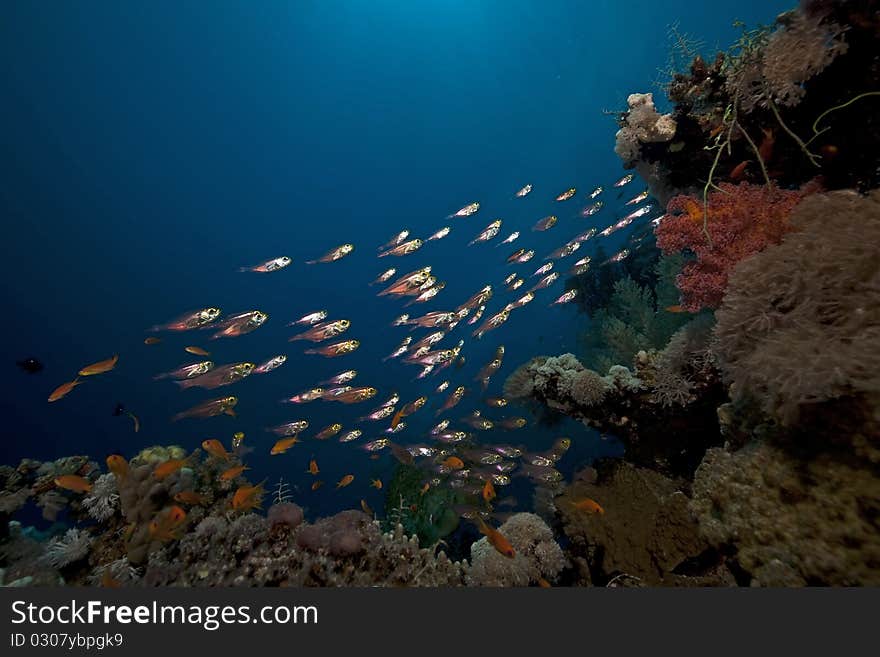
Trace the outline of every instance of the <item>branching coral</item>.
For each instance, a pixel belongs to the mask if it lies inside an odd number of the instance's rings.
[[[711,242],[703,230],[704,211],[701,201],[691,196],[677,196],[670,201],[666,215],[655,230],[658,245],[665,254],[688,250],[694,253],[696,259],[685,264],[677,280],[678,287],[682,294],[681,307],[693,313],[705,308],[714,308],[719,305],[726,289],[730,272],[737,263],[773,244],[778,244],[790,229],[788,218],[793,208],[809,190],[793,191],[744,183],[737,185],[722,183],[708,197],[708,229],[711,236]]]
[[[877,246],[880,242],[880,192],[876,191],[866,198],[849,191],[809,196],[791,213],[791,227],[795,229],[782,243],[738,264],[731,278],[729,290],[717,315],[716,333],[724,371],[738,395],[747,394],[763,401],[765,410],[787,423],[795,422],[803,405],[859,394],[880,394],[880,261],[877,257]]]

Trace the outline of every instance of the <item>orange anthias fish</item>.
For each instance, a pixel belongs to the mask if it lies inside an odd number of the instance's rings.
[[[60,476],[54,479],[54,482],[57,487],[79,493],[86,493],[91,491],[93,485],[86,479],[78,475],[69,474]]]
[[[379,479],[373,479],[371,482],[370,486],[375,488],[378,490],[382,489],[383,485],[381,480]]]
[[[502,555],[509,558],[514,558],[516,553],[513,547],[507,538],[497,530],[487,524],[479,514],[476,518],[480,532],[484,534],[491,545]]]
[[[191,354],[202,356],[210,356],[209,352],[204,349],[197,346],[185,346],[185,351]]]
[[[442,465],[452,470],[460,470],[464,468],[464,462],[458,457],[454,456],[450,456],[442,462]]]
[[[238,488],[233,496],[232,505],[233,509],[241,511],[248,511],[257,508],[262,508],[261,504],[264,493],[263,485],[262,483],[255,486],[245,485]]]
[[[668,306],[663,310],[670,313],[682,313],[687,312],[681,305],[677,304],[675,305]]]
[[[188,459],[170,459],[163,462],[156,466],[153,472],[154,479],[162,480],[181,469],[186,463]]]
[[[106,462],[109,470],[113,473],[117,480],[122,481],[126,478],[129,472],[129,464],[123,456],[116,454],[107,457]]]
[[[202,448],[212,456],[223,460],[227,460],[231,457],[220,441],[216,439],[207,439],[202,442]]]
[[[48,402],[54,402],[64,397],[72,391],[74,387],[82,383],[78,377],[74,380],[63,384],[59,386],[52,392],[48,398]]]
[[[279,439],[270,450],[270,454],[273,455],[283,454],[294,445],[301,442],[296,436],[291,436],[293,437]]]
[[[496,492],[493,484],[491,479],[487,477],[487,479],[482,490],[482,499],[488,504],[497,497]]]
[[[322,486],[324,482],[322,480],[318,480],[313,483],[310,490],[315,491]]]
[[[153,336],[151,336],[144,339],[144,344],[149,346],[150,345],[155,345],[161,343],[161,339],[157,337]]]
[[[317,475],[319,472],[319,470],[317,462],[314,458],[310,460],[309,467],[307,473],[314,475]]]
[[[229,481],[234,479],[238,477],[245,471],[251,469],[247,466],[243,465],[239,465],[230,468],[221,473],[220,479],[224,481]]]
[[[196,506],[203,505],[206,501],[206,497],[191,490],[181,491],[174,495],[174,500],[178,502],[192,506]]]
[[[186,513],[181,507],[174,505],[160,512],[151,522],[149,526],[149,532],[152,539],[163,542],[179,538],[179,531],[186,520]]]
[[[596,501],[590,498],[585,498],[577,502],[573,502],[571,503],[574,509],[588,512],[592,514],[597,514],[604,515],[605,511]]]
[[[337,488],[346,487],[352,483],[354,479],[354,475],[350,474],[346,474],[348,475],[343,476],[337,484]]]
[[[87,376],[105,373],[113,369],[116,365],[119,358],[118,353],[110,358],[87,366],[79,371],[79,376]]]

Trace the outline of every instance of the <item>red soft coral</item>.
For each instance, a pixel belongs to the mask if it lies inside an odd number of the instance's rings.
[[[696,258],[686,264],[677,279],[677,285],[682,294],[681,307],[690,312],[697,312],[704,308],[714,308],[719,305],[726,289],[729,275],[738,262],[772,244],[778,244],[790,229],[788,218],[792,210],[808,191],[804,190],[792,191],[742,182],[738,185],[722,182],[708,197],[708,231],[711,237],[711,245],[703,229],[703,200],[688,196],[677,196],[670,200],[666,215],[655,230],[658,245],[664,254],[686,250],[693,252]]]

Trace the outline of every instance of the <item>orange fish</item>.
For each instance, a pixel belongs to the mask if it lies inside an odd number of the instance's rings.
[[[53,391],[48,398],[48,402],[54,402],[64,397],[73,390],[73,388],[82,383],[77,376],[75,380],[62,384]]]
[[[572,506],[577,510],[597,514],[604,515],[605,511],[596,501],[590,498],[585,498],[578,502],[571,502]]]
[[[207,439],[202,442],[202,448],[212,456],[220,459],[227,460],[231,457],[221,442],[216,439]]]
[[[206,502],[205,497],[191,490],[186,491],[180,491],[174,495],[174,500],[181,503],[193,506],[202,505]]]
[[[273,446],[270,451],[270,455],[276,455],[284,453],[294,445],[301,442],[296,436],[292,436],[292,437],[280,439]]]
[[[543,578],[539,578],[537,582],[539,587],[544,588],[552,588],[552,586],[549,581]]]
[[[373,510],[371,509],[365,500],[361,499],[360,503],[362,508],[363,512],[370,516],[373,516],[374,514]]]
[[[687,312],[681,305],[675,304],[677,305],[672,305],[665,308],[665,312],[676,313],[682,313]]]
[[[247,466],[243,465],[239,465],[230,468],[226,470],[220,475],[220,479],[224,481],[229,481],[234,479],[241,475],[245,471],[251,469]]]
[[[322,486],[324,482],[320,480],[318,480],[312,483],[311,490],[314,491],[321,487]]]
[[[262,508],[261,503],[264,492],[262,483],[255,486],[246,485],[238,488],[233,496],[232,505],[233,509],[243,511],[247,511],[256,508]]]
[[[123,585],[121,582],[113,577],[108,566],[104,571],[102,575],[101,582],[101,586],[105,588],[119,588]]]
[[[738,181],[744,176],[746,168],[750,164],[750,160],[744,160],[733,169],[729,175],[730,179],[734,181]]]
[[[91,491],[92,485],[88,480],[78,475],[69,474],[60,476],[54,479],[54,482],[57,487],[79,493],[86,493]]]
[[[375,488],[378,490],[382,489],[383,485],[381,480],[379,479],[373,479],[371,482],[370,486]]]
[[[354,479],[354,475],[350,474],[346,474],[348,475],[343,476],[341,480],[337,484],[337,488],[346,487],[352,483]]]
[[[464,468],[464,462],[459,458],[455,456],[450,456],[442,462],[442,466],[443,465],[453,470],[460,470]]]
[[[145,346],[146,345],[155,345],[160,343],[161,339],[157,337],[151,336],[152,337],[147,337],[144,341]]]
[[[319,473],[318,465],[315,459],[310,459],[309,467],[307,471],[309,474],[316,475]]]
[[[116,454],[107,457],[106,462],[109,470],[113,473],[117,480],[121,481],[125,479],[129,472],[129,464],[123,456]]]
[[[181,507],[174,505],[160,512],[151,522],[149,526],[149,532],[152,539],[164,542],[179,538],[179,531],[186,519],[186,513]]]
[[[497,530],[487,524],[480,515],[477,515],[478,526],[481,533],[485,535],[490,543],[501,554],[509,558],[514,558],[516,554],[514,549],[506,537]]]
[[[487,479],[482,490],[482,496],[484,500],[487,504],[489,503],[497,497],[495,489],[491,479]]]
[[[211,354],[204,349],[197,346],[185,346],[185,351],[191,354],[202,356],[208,356]]]
[[[181,469],[187,461],[187,459],[170,459],[156,466],[153,472],[153,476],[157,479],[162,480]]]
[[[79,371],[79,376],[87,376],[105,373],[113,369],[116,365],[119,358],[118,354],[116,354],[108,359],[94,363],[85,367]]]
[[[420,491],[420,495],[424,495],[430,488],[430,483],[426,482]]]

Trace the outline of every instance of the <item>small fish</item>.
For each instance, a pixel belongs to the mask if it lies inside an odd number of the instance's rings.
[[[303,332],[288,338],[289,342],[301,340],[307,340],[313,342],[320,342],[338,336],[345,332],[350,328],[351,324],[350,320],[344,319],[328,322],[323,322],[316,324],[311,328]]]
[[[400,326],[405,325],[409,322],[410,316],[409,314],[402,314],[393,320],[391,326]]]
[[[389,447],[395,459],[405,465],[412,465],[414,462],[414,458],[411,452],[404,448],[392,442],[388,442],[387,446]]]
[[[485,403],[489,406],[495,408],[502,408],[508,405],[508,400],[504,398],[489,397],[485,399]]]
[[[205,504],[207,500],[206,500],[205,496],[199,494],[191,490],[181,491],[174,495],[174,500],[180,503],[192,506],[200,506]]]
[[[314,437],[315,439],[320,440],[325,440],[330,438],[334,436],[339,433],[342,429],[342,425],[338,423],[334,423],[319,431]]]
[[[268,319],[268,315],[258,310],[252,310],[233,315],[220,322],[215,327],[221,329],[212,335],[212,339],[228,337],[237,337],[252,332],[264,324]]]
[[[528,292],[524,295],[515,301],[509,304],[505,307],[505,311],[509,312],[510,311],[524,306],[534,300],[534,287],[533,290]]]
[[[603,187],[599,186],[592,191],[590,195],[590,199],[594,199],[603,192]]]
[[[420,249],[424,243],[421,239],[416,238],[407,242],[405,242],[391,249],[379,253],[378,257],[396,256],[398,257],[408,255]]]
[[[144,339],[144,344],[149,346],[152,345],[156,345],[160,343],[161,343],[161,339],[157,337],[153,336],[151,336]]]
[[[149,524],[149,534],[151,539],[162,542],[179,539],[181,529],[186,520],[186,513],[181,507],[174,505],[160,512]]]
[[[515,291],[519,289],[525,282],[523,278],[518,278],[512,282],[507,288],[508,291]]]
[[[169,459],[157,465],[152,472],[154,478],[160,481],[177,472],[186,464],[188,459]]]
[[[487,479],[482,489],[481,494],[484,501],[488,504],[492,502],[497,496],[494,486],[491,479]]]
[[[574,263],[574,264],[570,271],[571,274],[576,276],[585,273],[589,268],[591,260],[591,256],[587,256]]]
[[[548,230],[553,227],[557,223],[558,219],[555,215],[551,215],[543,218],[536,222],[532,228],[533,231],[544,231]]]
[[[502,419],[499,423],[502,428],[510,430],[522,428],[527,425],[527,419],[519,417],[514,418],[508,418]]]
[[[484,321],[473,333],[473,337],[481,338],[487,332],[497,328],[508,320],[510,311],[505,309]]]
[[[349,485],[353,482],[355,478],[353,474],[345,474],[336,485],[337,489],[340,488],[345,487]]]
[[[436,425],[430,431],[431,435],[438,435],[444,432],[450,423],[450,419],[444,419]]]
[[[374,512],[364,499],[360,499],[360,504],[362,511],[369,516],[375,516]]]
[[[207,453],[216,458],[224,460],[228,460],[230,456],[226,449],[220,441],[216,439],[207,439],[202,442],[202,447]]]
[[[267,429],[267,430],[279,436],[284,437],[298,434],[309,427],[309,422],[306,420],[298,420],[296,421],[289,422],[273,427]]]
[[[596,501],[590,498],[585,498],[576,502],[571,502],[572,507],[576,510],[583,511],[594,514],[604,515],[605,511]]]
[[[579,249],[582,242],[576,239],[567,243],[554,251],[545,258],[545,260],[555,260],[565,258],[569,256]]]
[[[499,219],[494,221],[484,228],[469,244],[471,246],[477,243],[490,241],[498,235],[503,220]]]
[[[283,401],[291,403],[308,403],[322,398],[325,392],[325,388],[317,387],[292,396]]]
[[[440,393],[444,392],[448,387],[449,386],[449,382],[450,381],[446,380],[439,384],[435,390],[435,392]]]
[[[435,413],[435,415],[439,415],[456,406],[461,400],[464,397],[466,390],[464,386],[458,386],[447,398],[444,403]]]
[[[231,444],[233,449],[238,449],[241,445],[245,437],[245,433],[240,431],[234,433],[232,437]]]
[[[182,366],[174,370],[154,376],[154,380],[158,380],[167,378],[171,378],[179,380],[195,378],[207,373],[214,368],[214,361],[203,361],[198,363],[194,363]]]
[[[395,410],[395,406],[381,406],[373,411],[369,414],[358,419],[358,421],[377,421],[385,419],[394,414]]]
[[[404,229],[396,235],[383,245],[377,248],[377,251],[382,251],[391,248],[395,247],[401,244],[406,240],[410,233],[410,230]]]
[[[451,231],[450,227],[446,226],[441,228],[438,230],[425,240],[426,242],[429,241],[439,240],[444,238],[449,235]]]
[[[535,254],[535,250],[528,250],[521,254],[520,254],[516,261],[518,263],[523,264],[529,261],[533,258]]]
[[[262,363],[253,370],[253,373],[260,374],[264,374],[273,371],[285,363],[287,359],[286,355],[282,354],[273,357]]]
[[[48,402],[54,402],[64,397],[72,391],[77,386],[82,384],[78,377],[71,381],[60,385],[52,392],[48,398]]]
[[[106,461],[108,468],[114,475],[119,482],[121,482],[125,480],[129,474],[130,468],[128,463],[124,457],[118,454],[115,454],[107,456]]]
[[[538,276],[542,276],[546,274],[552,270],[554,266],[554,262],[548,262],[537,269],[531,276],[533,277]]]
[[[472,316],[468,320],[468,325],[472,325],[478,322],[482,317],[485,311],[486,307],[485,305],[480,305],[476,310]]]
[[[326,253],[326,254],[315,260],[309,260],[306,264],[328,263],[337,261],[352,253],[354,249],[354,244],[346,243]]]
[[[651,193],[647,189],[642,192],[629,200],[624,204],[626,206],[635,205],[643,201],[648,198]],[[731,173],[731,177],[733,177],[733,173]]]
[[[56,487],[78,493],[89,493],[92,489],[92,484],[86,479],[78,475],[68,474],[57,477],[53,480]]]
[[[631,173],[624,176],[618,180],[612,186],[618,188],[624,186],[633,180],[635,175]]]
[[[165,324],[153,326],[150,330],[155,331],[169,330],[170,331],[183,331],[196,329],[205,327],[220,318],[221,310],[215,307],[208,307],[199,310],[186,313],[175,319]]]
[[[339,442],[342,443],[351,442],[357,440],[362,434],[362,430],[358,429],[354,429],[349,431],[343,435],[339,437]]]
[[[625,248],[621,251],[615,254],[599,266],[605,265],[611,263],[616,263],[620,262],[624,259],[630,255],[630,250]]]
[[[583,209],[580,213],[581,216],[585,218],[597,214],[604,206],[604,201],[598,201]]]
[[[463,469],[465,464],[459,457],[454,456],[450,456],[443,461],[441,465],[451,470],[459,470]]]
[[[173,416],[172,421],[177,421],[188,418],[204,418],[217,416],[225,414],[235,417],[234,406],[238,403],[238,398],[234,396],[228,396],[207,401],[197,405]]]
[[[396,272],[396,268],[390,268],[378,276],[370,285],[374,285],[383,283],[387,282],[390,278],[394,276]]]
[[[237,478],[245,471],[251,469],[247,466],[243,465],[237,465],[239,466],[234,466],[226,470],[221,473],[220,478],[223,481],[230,481]]]
[[[295,325],[314,325],[326,319],[328,315],[328,310],[320,310],[307,314],[300,318],[288,324],[288,326]]]
[[[381,438],[368,442],[363,445],[363,449],[369,452],[377,452],[382,450],[389,446],[390,442],[387,438]],[[374,454],[375,458],[379,456],[378,454]]]
[[[476,213],[480,208],[480,202],[473,202],[463,207],[453,214],[447,216],[446,218],[448,219],[460,217],[467,217],[472,215]]]
[[[514,231],[507,237],[496,245],[496,247],[512,243],[520,237],[520,231]]]
[[[184,350],[189,353],[195,355],[204,356],[208,356],[211,354],[203,348],[196,346],[187,346]]]
[[[111,371],[116,365],[119,358],[118,353],[110,358],[92,364],[85,367],[78,372],[79,376],[87,376],[105,373]]]
[[[243,266],[238,269],[239,272],[256,272],[265,273],[277,271],[286,267],[292,263],[292,259],[287,256],[281,256],[253,266]]]
[[[576,193],[576,188],[572,187],[557,196],[555,200],[558,202],[566,201],[572,198]]]
[[[681,305],[677,304],[676,305],[672,305],[665,307],[664,311],[671,313],[683,313],[688,311],[684,309]]]
[[[309,349],[304,351],[305,354],[313,354],[322,355],[326,357],[335,357],[347,354],[353,352],[360,346],[360,342],[357,340],[348,340],[328,345],[317,349]]]
[[[488,541],[499,553],[508,558],[514,558],[516,554],[515,550],[506,537],[497,530],[487,524],[480,515],[476,515],[476,519],[479,531],[485,535]]]
[[[406,404],[395,414],[392,420],[390,429],[395,429],[399,424],[401,419],[413,414],[423,407],[427,400],[427,396],[422,396]]]
[[[255,508],[262,508],[261,504],[264,491],[262,483],[255,486],[248,485],[244,485],[238,488],[233,496],[232,505],[233,509],[239,511],[249,511]]]
[[[533,188],[532,184],[527,184],[520,189],[520,190],[516,192],[515,197],[519,198],[523,198],[531,192]]]
[[[325,483],[321,480],[317,480],[312,483],[311,488],[312,491],[315,491],[321,487]]]
[[[339,373],[328,379],[320,382],[323,385],[343,385],[353,380],[358,374],[357,370],[351,369]]]
[[[377,489],[377,490],[381,490],[383,488],[383,484],[381,480],[379,479],[375,479],[371,480],[370,486]]]
[[[568,303],[572,301],[576,298],[578,292],[577,289],[572,289],[567,291],[561,295],[553,302],[549,305],[559,305]]]
[[[316,459],[312,458],[309,463],[309,467],[307,471],[308,474],[315,475],[319,474],[320,471]]]
[[[276,455],[284,453],[296,444],[301,442],[296,435],[286,438],[279,439],[270,450],[270,455]]]
[[[431,267],[427,266],[409,273],[395,280],[390,286],[378,293],[377,297],[389,295],[397,296],[405,294],[423,285],[428,279],[431,273]]]
[[[183,389],[187,389],[195,387],[200,387],[206,389],[214,389],[235,383],[247,377],[254,371],[255,365],[252,363],[245,362],[225,365],[212,370],[204,375],[176,382],[179,387]]]

